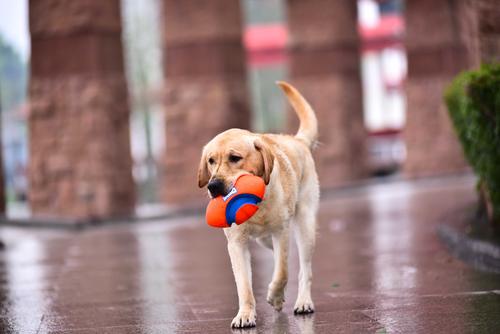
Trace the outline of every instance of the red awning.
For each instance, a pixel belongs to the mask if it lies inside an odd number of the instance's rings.
[[[244,34],[244,44],[248,55],[247,59],[251,66],[258,66],[278,64],[286,61],[286,47],[288,40],[288,31],[285,25],[281,24],[268,24],[264,25],[257,25],[246,27]]]

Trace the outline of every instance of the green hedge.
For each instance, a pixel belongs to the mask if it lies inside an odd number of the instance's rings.
[[[495,227],[500,228],[500,64],[482,65],[480,70],[461,73],[456,77],[445,93],[445,100],[456,131],[463,147],[465,155],[479,178],[480,189],[484,192],[482,197],[487,203],[489,210],[489,216]]]

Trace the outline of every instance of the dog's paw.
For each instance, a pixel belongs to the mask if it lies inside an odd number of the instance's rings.
[[[268,291],[267,300],[268,303],[278,312],[282,310],[284,301],[285,301],[284,296],[284,290],[283,288],[279,289],[274,289],[270,287]]]
[[[311,300],[305,301],[300,301],[298,300],[295,305],[294,308],[294,314],[298,315],[299,314],[309,314],[314,312],[314,305],[312,301]]]
[[[255,310],[240,310],[234,319],[232,320],[231,325],[232,328],[246,328],[255,327],[256,325],[256,314]]]

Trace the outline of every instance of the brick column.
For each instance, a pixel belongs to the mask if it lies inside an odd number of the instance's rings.
[[[166,102],[166,142],[165,171],[163,180],[164,200],[168,203],[187,205],[206,197],[206,192],[197,188],[197,170],[202,148],[213,136],[222,131],[233,127],[248,128],[250,124],[245,73],[245,60],[241,37],[241,12],[239,1],[229,0],[214,0],[202,2],[195,0],[163,0],[164,21],[165,71],[167,89]]]
[[[500,3],[496,0],[475,0],[477,1],[479,24],[479,40],[481,56],[481,60],[485,62],[500,62]]]
[[[467,168],[462,151],[451,124],[443,99],[443,91],[455,75],[478,64],[477,23],[475,12],[468,0],[408,0],[406,4],[407,37],[406,44],[408,53],[409,71],[406,88],[407,96],[407,122],[404,132],[408,153],[407,159],[404,165],[404,172],[410,176],[420,176],[461,171]]]
[[[34,215],[67,218],[89,219],[128,215],[134,212],[134,184],[131,173],[132,164],[129,139],[129,111],[126,80],[125,81],[121,35],[120,0],[30,0],[29,5],[29,16],[32,48],[31,65],[29,130],[30,134],[29,201]]]
[[[367,176],[368,172],[366,162],[365,147],[366,133],[363,122],[362,95],[360,73],[359,39],[357,34],[356,1],[329,0],[312,0],[304,1],[288,0],[288,21],[291,37],[291,41],[289,49],[290,57],[291,82],[296,85],[309,101],[315,110],[319,119],[320,131],[319,139],[321,143],[316,152],[316,160],[321,185],[326,188],[343,184]],[[289,115],[291,131],[297,130],[296,116]]]

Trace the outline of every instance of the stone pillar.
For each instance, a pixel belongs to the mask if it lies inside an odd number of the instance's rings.
[[[32,48],[31,63],[29,133],[30,140],[29,195],[30,206],[34,215],[87,220],[129,215],[134,212],[135,188],[131,172],[132,165],[129,135],[129,112],[127,86],[125,78],[121,34],[120,0],[30,0],[29,5],[29,18]]]
[[[304,95],[315,109],[319,122],[319,138],[320,144],[315,153],[316,161],[321,185],[325,188],[345,184],[368,175],[365,150],[366,140],[366,132],[363,121],[362,94],[360,71],[359,39],[357,32],[356,1],[330,0],[310,0],[306,1],[288,0],[288,22],[291,40],[289,45],[291,81]],[[296,115],[289,114],[290,124],[290,131],[297,131]]]
[[[476,0],[478,10],[479,28],[479,40],[481,56],[481,60],[484,62],[500,62],[500,3],[496,0]]]
[[[206,191],[200,191],[197,186],[197,171],[202,148],[213,136],[222,131],[233,127],[248,128],[250,123],[245,72],[245,58],[241,39],[242,21],[239,1],[227,0],[198,1],[194,0],[163,0],[165,57],[164,64],[167,90],[166,99],[166,142],[165,171],[163,179],[164,199],[167,203],[190,205],[206,197]]]
[[[478,64],[477,18],[469,0],[407,0],[406,5],[407,36],[406,41],[409,71],[406,87],[407,99],[407,122],[404,133],[408,154],[404,166],[404,173],[409,176],[421,176],[462,171],[467,168],[460,145],[452,127],[448,112],[443,101],[443,92],[455,75]]]

